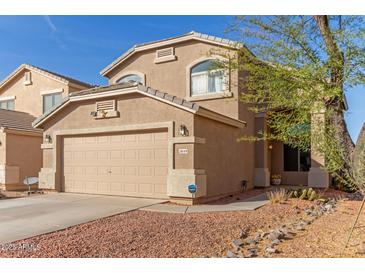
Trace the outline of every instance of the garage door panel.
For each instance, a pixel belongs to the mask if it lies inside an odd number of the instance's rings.
[[[64,173],[64,190],[68,192],[73,192],[114,195],[122,195],[144,197],[166,198],[166,192],[167,160],[168,156],[167,149],[167,132],[142,132],[144,133],[112,134],[114,135],[68,137],[64,138],[64,151],[63,155]]]

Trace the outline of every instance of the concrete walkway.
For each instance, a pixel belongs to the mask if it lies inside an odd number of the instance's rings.
[[[38,235],[55,231],[79,224],[122,213],[165,202],[165,200],[123,197],[64,193],[58,193],[21,198],[0,200],[0,244],[8,243]]]
[[[189,206],[183,206],[171,204],[156,204],[142,208],[140,210],[157,212],[172,213],[200,213],[215,212],[238,211],[250,211],[254,210],[263,206],[269,202],[265,193],[243,200],[233,201],[229,203],[221,204],[208,204]]]

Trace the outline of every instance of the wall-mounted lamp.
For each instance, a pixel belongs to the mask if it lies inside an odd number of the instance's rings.
[[[267,147],[271,150],[273,149],[273,146],[271,144]]]
[[[45,142],[48,143],[52,143],[52,139],[51,135],[47,134],[46,136],[45,134]]]
[[[186,126],[182,124],[180,126],[180,135],[185,137],[188,136],[189,136],[189,132]]]

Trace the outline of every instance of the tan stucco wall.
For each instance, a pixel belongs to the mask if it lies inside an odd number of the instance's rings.
[[[146,85],[163,91],[181,98],[187,98],[187,87],[189,75],[187,68],[190,64],[203,57],[207,57],[213,53],[216,55],[224,50],[216,46],[207,43],[195,41],[189,41],[170,45],[175,48],[175,54],[178,60],[154,64],[157,48],[136,53],[131,57],[114,69],[108,76],[110,85],[116,82],[121,76],[130,71],[137,71],[146,75]],[[201,101],[196,102],[200,105],[223,114],[236,118],[238,118],[237,89],[237,71],[232,71],[229,76],[231,83],[229,90],[233,93],[233,97],[228,99],[214,99]]]
[[[207,176],[207,196],[215,196],[223,194],[233,193],[242,190],[241,180],[247,180],[250,188],[252,188],[254,160],[254,152],[252,144],[245,142],[237,142],[237,139],[245,133],[245,129],[240,129],[210,120],[204,117],[196,116],[195,118],[194,131],[197,137],[202,137],[206,139],[206,144],[195,146],[194,157],[194,165],[196,169],[205,169]]]
[[[38,177],[38,173],[42,166],[42,152],[40,148],[42,141],[42,135],[34,136],[11,133],[6,133],[6,157],[5,161],[6,180],[6,190],[22,189],[26,189],[26,186],[22,183],[25,177]]]
[[[117,109],[120,113],[120,116],[116,118],[104,119],[95,119],[91,117],[90,112],[95,111],[95,104],[96,100],[90,100],[77,103],[71,103],[67,108],[44,123],[44,134],[49,134],[51,131],[63,129],[77,129],[84,128],[105,127],[126,125],[157,122],[172,121],[176,121],[175,135],[178,135],[179,129],[178,127],[181,123],[186,125],[191,135],[194,134],[192,114],[164,103],[162,103],[154,99],[140,95],[129,94],[117,97]],[[105,99],[98,99],[97,101],[109,100],[112,98],[107,98]]]
[[[282,184],[289,185],[299,185],[304,186],[308,185],[308,172],[285,172],[284,169],[284,155],[283,150],[284,146],[282,142],[272,142],[271,159],[271,175],[276,174],[280,174],[282,177]]]
[[[50,91],[63,88],[63,97],[67,96],[69,92],[79,91],[81,88],[70,87],[66,84],[33,71],[31,71],[31,76],[32,84],[28,85],[24,85],[24,73],[29,70],[24,69],[22,72],[17,75],[8,83],[0,89],[0,98],[3,97],[16,96],[15,101],[14,110],[19,111],[26,112],[32,115],[37,117],[43,113],[43,98],[41,94],[43,92]]]
[[[193,121],[193,114],[183,110],[176,108],[172,106],[144,96],[132,94],[115,97],[117,104],[117,109],[120,113],[119,117],[107,119],[95,119],[90,116],[90,112],[95,110],[95,99],[76,103],[72,103],[64,109],[61,113],[57,114],[50,120],[45,122],[44,127],[45,131],[44,134],[49,134],[53,135],[54,131],[67,130],[91,129],[89,130],[100,128],[114,128],[123,126],[171,122],[175,122],[175,129],[174,136],[179,136],[178,132],[180,123],[186,125],[191,135],[194,134]],[[47,168],[52,169],[54,165],[53,149],[43,149],[44,157],[45,161],[43,166],[45,173],[51,174]],[[62,182],[58,179],[60,174],[61,168],[57,165],[56,182],[55,189],[61,189],[59,185]],[[57,157],[59,160],[62,147],[58,145],[57,152]],[[174,163],[179,166],[179,161]],[[106,99],[98,99],[101,101]],[[104,133],[108,133],[106,129]]]
[[[6,151],[6,138],[5,140],[6,134],[4,132],[0,132],[0,144],[1,142],[0,149],[0,165],[3,164],[5,164],[6,154],[5,155]]]

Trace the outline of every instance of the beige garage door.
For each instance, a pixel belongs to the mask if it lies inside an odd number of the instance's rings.
[[[110,135],[96,136],[65,137],[63,142],[64,192],[99,194],[116,195],[142,197],[166,198],[167,154],[167,132],[147,132],[143,133],[117,134]]]

